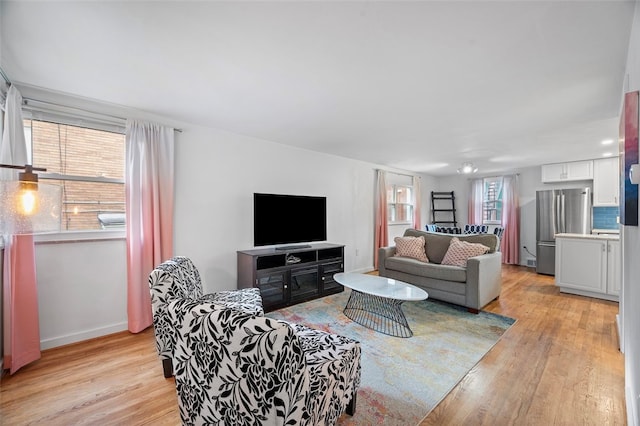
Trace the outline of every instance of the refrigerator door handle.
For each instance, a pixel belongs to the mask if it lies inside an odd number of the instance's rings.
[[[559,200],[560,196],[559,195],[555,195],[554,200],[554,205],[553,212],[554,210],[553,222],[553,227],[554,227],[553,231],[554,235],[559,232],[559,215],[560,217],[559,208]]]
[[[554,236],[557,232],[558,224],[558,200],[559,196],[554,194],[552,204],[553,202],[552,209],[552,214],[553,218],[552,222],[553,230],[553,234]]]
[[[566,213],[565,206],[565,196],[563,193],[561,196],[561,204],[560,202],[561,208],[560,218],[561,224],[561,232],[564,233],[566,232],[566,222],[565,217]]]

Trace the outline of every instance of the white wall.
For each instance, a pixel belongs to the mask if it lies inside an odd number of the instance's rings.
[[[623,260],[623,283],[621,308],[625,364],[625,383],[627,414],[627,424],[636,425],[640,424],[640,366],[638,362],[640,358],[640,264],[638,260],[640,249],[640,227],[622,226]],[[628,54],[626,81],[624,92],[628,92],[640,90],[640,3],[636,2],[632,31]]]
[[[45,349],[116,332],[127,329],[126,292],[126,249],[124,239],[72,242],[36,242],[36,270],[39,306],[39,316],[41,348]]]
[[[430,223],[430,192],[435,188],[438,179],[432,176],[420,174],[421,181],[420,202],[421,207],[420,212],[422,230],[427,223]],[[388,243],[393,246],[395,237],[403,236],[405,231],[409,227],[405,224],[390,224],[388,227]],[[404,184],[411,185],[412,180],[410,176],[405,175],[401,176],[395,175],[395,177],[392,172],[388,173],[387,184],[392,183]]]
[[[447,192],[454,191],[457,224],[462,227],[468,223],[468,197],[470,186],[470,180],[468,179],[468,175],[455,175],[453,176],[438,178],[435,191]],[[432,222],[432,216],[430,216],[428,223]],[[436,203],[436,209],[438,206],[437,201]],[[483,176],[474,176],[478,178]],[[429,204],[430,202],[430,193],[429,195]],[[436,216],[439,217],[447,217],[445,216]]]
[[[327,196],[327,224],[328,242],[345,244],[345,269],[349,271],[370,271],[373,263],[373,197],[375,178],[375,165],[334,156],[322,154],[210,129],[191,127],[178,136],[176,154],[175,253],[190,256],[200,269],[206,292],[236,288],[236,251],[253,248],[253,192],[264,192]]]
[[[526,260],[534,258],[524,250],[525,245],[531,253],[536,254],[536,191],[541,190],[578,188],[593,187],[593,181],[580,181],[557,183],[542,183],[541,178],[541,166],[518,169],[519,177],[519,192],[521,229],[520,234],[520,265],[527,265]]]
[[[535,258],[526,252],[525,247],[532,253],[536,255],[536,191],[540,190],[564,188],[592,187],[592,181],[583,181],[547,184],[541,182],[541,166],[506,171],[502,174],[518,174],[518,189],[520,205],[520,265],[527,265],[527,259]],[[458,226],[463,226],[468,223],[468,199],[471,179],[488,177],[480,174],[470,178],[466,175],[458,175],[437,179],[436,191],[454,191],[456,198],[456,205]],[[430,216],[427,224],[432,220]]]
[[[252,197],[254,192],[268,192],[327,196],[328,242],[345,244],[345,271],[370,271],[373,267],[373,214],[376,165],[339,157],[312,152],[274,143],[143,114],[139,112],[24,86],[22,91],[25,96],[119,116],[153,120],[184,129],[182,133],[176,133],[176,181],[174,253],[191,257],[201,272],[205,292],[236,288],[237,265],[235,252],[253,247],[253,217]],[[124,239],[117,240],[72,242],[38,242],[35,247],[39,297],[41,348],[49,348],[126,329],[126,264]],[[432,177],[422,176],[423,209],[422,215],[424,224],[428,213],[428,195],[435,183]],[[401,170],[388,170],[393,172],[408,173]]]

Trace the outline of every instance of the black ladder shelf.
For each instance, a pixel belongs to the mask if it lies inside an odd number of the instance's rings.
[[[443,224],[448,224],[454,227],[457,226],[454,191],[446,192],[437,192],[431,191],[432,221],[433,224],[438,225]],[[446,219],[452,219],[450,220],[439,220],[437,213],[441,215],[447,215]],[[445,207],[449,207],[449,201],[450,203],[450,208],[442,208],[445,203]]]

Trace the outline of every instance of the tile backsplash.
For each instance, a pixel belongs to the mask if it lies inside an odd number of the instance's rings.
[[[619,224],[617,221],[619,214],[619,207],[593,207],[593,229],[619,229]]]

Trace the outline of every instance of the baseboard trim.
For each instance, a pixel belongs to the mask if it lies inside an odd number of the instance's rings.
[[[627,411],[627,425],[638,425],[639,423],[638,415],[637,410],[637,400],[634,396],[632,389],[629,386],[625,386],[625,399]]]
[[[87,330],[65,335],[41,340],[40,345],[41,350],[43,350],[74,343],[94,338],[127,330],[128,326],[127,322],[123,322],[114,324],[103,327]]]
[[[366,267],[368,268],[361,268],[349,271],[349,272],[358,273],[366,273],[374,271],[375,269],[371,267]]]
[[[620,321],[620,316],[618,313],[615,318],[616,324],[616,328],[618,340],[618,346],[621,353],[624,353],[624,346],[623,341],[622,328],[621,330],[622,325]]]

